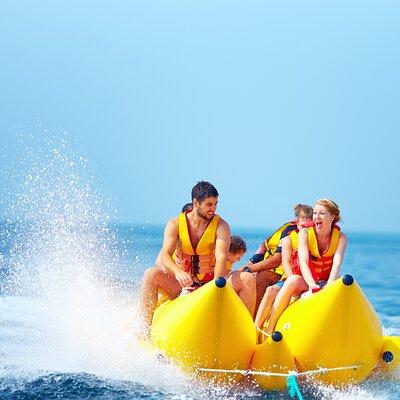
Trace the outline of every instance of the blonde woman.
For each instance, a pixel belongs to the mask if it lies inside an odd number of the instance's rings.
[[[313,217],[314,227],[301,229],[298,235],[298,254],[293,254],[293,275],[287,278],[282,288],[278,293],[271,310],[271,315],[265,332],[270,335],[272,334],[279,318],[288,305],[292,296],[296,296],[309,290],[311,292],[316,291],[331,283],[339,277],[340,267],[343,261],[347,243],[347,237],[336,224],[341,220],[340,211],[338,206],[333,200],[327,199],[320,199],[315,204],[313,211]]]

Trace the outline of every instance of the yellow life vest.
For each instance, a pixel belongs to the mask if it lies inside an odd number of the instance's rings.
[[[286,223],[279,228],[270,236],[265,240],[264,245],[267,251],[266,252],[264,256],[264,260],[275,254],[277,248],[278,248],[281,237],[282,232],[288,227],[292,225],[296,225],[297,227],[296,221],[291,221]],[[284,272],[281,264],[274,269],[275,270],[273,271],[282,276],[284,275]]]
[[[293,230],[289,235],[291,242],[292,249],[292,253],[297,252],[298,248],[298,233],[297,229],[295,230]]]
[[[295,230],[291,231],[289,235],[288,235],[291,241],[292,251],[292,257],[293,259],[293,254],[297,253],[298,247],[298,232],[296,228]],[[285,273],[284,272],[282,265],[280,265],[279,268],[282,269],[281,280],[285,280],[287,278]]]
[[[213,275],[216,260],[215,259],[215,248],[216,234],[220,216],[216,215],[213,218],[209,223],[202,235],[196,247],[194,249],[191,241],[187,222],[186,213],[182,213],[179,215],[178,226],[179,236],[175,252],[173,257],[175,261],[181,268],[190,273],[193,277],[197,277],[201,281],[204,279],[205,275]]]

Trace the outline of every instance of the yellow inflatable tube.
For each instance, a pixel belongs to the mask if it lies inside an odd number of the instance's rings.
[[[276,329],[282,333],[285,340],[296,360],[300,371],[315,370],[321,368],[350,368],[354,365],[354,369],[347,369],[331,371],[315,377],[323,382],[331,384],[347,384],[351,382],[356,383],[367,377],[378,364],[382,351],[383,338],[380,321],[372,306],[358,285],[350,275],[346,275],[319,292],[308,297],[300,299],[287,308],[278,321]]]
[[[254,354],[251,365],[251,367],[254,371],[261,372],[281,374],[287,374],[296,370],[295,360],[292,353],[280,332],[276,331],[261,344],[257,345]],[[279,389],[284,389],[287,384],[285,376],[280,376],[255,374],[254,377],[262,388],[266,390]]]
[[[164,303],[156,310],[153,320],[151,332],[151,343],[168,357],[172,359],[186,371],[196,371],[200,368],[231,369],[248,369],[254,351],[256,340],[256,333],[251,315],[234,291],[226,282],[224,278],[219,278],[206,284],[192,293]],[[240,375],[229,376],[225,375],[226,379],[239,378]]]
[[[400,336],[395,337],[385,336],[383,338],[383,345],[381,359],[379,365],[379,370],[388,373],[394,372],[396,368],[400,366]]]
[[[319,292],[292,303],[284,312],[277,323],[276,332],[261,344],[256,345],[256,332],[253,321],[248,311],[234,291],[223,278],[218,278],[192,293],[164,303],[159,306],[154,315],[151,332],[151,344],[187,372],[198,372],[200,368],[214,371],[202,372],[201,377],[215,378],[230,381],[239,379],[244,373],[253,375],[261,387],[267,390],[284,388],[289,375],[300,377],[306,374],[328,384],[340,385],[360,382],[375,370],[386,373],[394,370],[400,363],[400,337],[383,337],[380,321],[372,306],[358,285],[350,275],[345,275]]]

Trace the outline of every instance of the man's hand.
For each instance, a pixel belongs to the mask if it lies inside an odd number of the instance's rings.
[[[192,285],[193,281],[193,280],[190,274],[185,271],[179,269],[174,272],[174,273],[177,280],[182,287],[189,287]]]
[[[238,269],[239,271],[244,272],[253,272],[251,268],[251,263],[250,265],[248,264],[247,264],[243,266]]]

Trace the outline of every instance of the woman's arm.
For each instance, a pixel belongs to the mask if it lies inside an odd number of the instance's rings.
[[[333,262],[332,267],[327,284],[329,284],[336,280],[338,278],[340,270],[340,267],[343,261],[347,244],[347,238],[345,234],[344,233],[340,233],[339,243],[333,258]]]
[[[291,241],[290,236],[287,236],[281,240],[282,252],[282,267],[286,276],[286,278],[293,275],[292,262],[292,245]]]
[[[301,273],[305,281],[308,285],[310,289],[319,288],[312,276],[311,272],[308,265],[309,261],[308,235],[307,227],[299,231],[298,238],[298,255]]]

